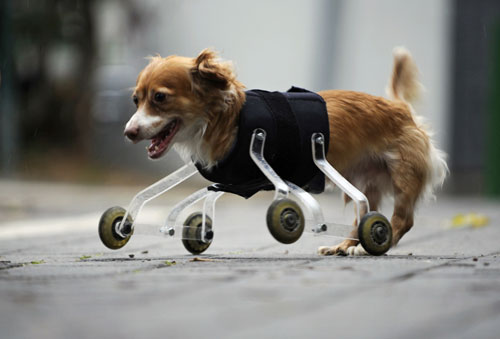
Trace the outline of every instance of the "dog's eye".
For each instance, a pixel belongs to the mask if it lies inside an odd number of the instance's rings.
[[[160,103],[164,101],[166,96],[164,93],[158,92],[156,94],[155,92],[154,99],[155,101]]]
[[[133,98],[132,98],[135,105],[138,106],[138,102],[139,102],[137,97],[138,96],[134,95]]]

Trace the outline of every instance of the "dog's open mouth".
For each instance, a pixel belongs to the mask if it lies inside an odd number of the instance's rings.
[[[166,125],[164,129],[151,139],[151,144],[147,147],[148,155],[151,159],[157,159],[168,149],[171,142],[178,130],[181,122],[177,119],[175,119]]]

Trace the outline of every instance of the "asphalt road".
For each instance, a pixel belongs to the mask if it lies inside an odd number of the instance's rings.
[[[315,338],[500,338],[500,203],[486,199],[441,197],[419,208],[414,229],[388,255],[379,257],[320,257],[315,253],[318,246],[335,244],[339,239],[305,234],[296,244],[280,245],[268,233],[265,223],[265,212],[273,196],[269,193],[260,193],[249,201],[229,195],[221,197],[217,205],[214,242],[205,254],[196,257],[187,253],[178,239],[167,239],[160,236],[135,235],[123,249],[111,252],[100,243],[97,233],[97,224],[101,213],[112,205],[126,205],[141,187],[89,187],[55,184],[0,181],[0,338]],[[174,203],[196,188],[188,183],[146,206],[137,222],[161,225]],[[344,208],[337,194],[320,195],[320,202],[329,221],[350,221],[353,215],[351,206]],[[450,221],[456,214],[475,212],[490,218],[484,227],[450,227]],[[390,217],[389,202],[382,211]]]

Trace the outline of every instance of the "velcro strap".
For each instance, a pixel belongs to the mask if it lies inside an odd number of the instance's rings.
[[[292,175],[297,166],[296,162],[300,157],[301,143],[299,129],[295,115],[286,97],[281,92],[268,92],[262,91],[260,94],[268,106],[276,123],[277,133],[277,141],[278,145],[266,145],[266,148],[270,146],[280,151],[275,154],[275,159],[268,159],[268,161],[273,163],[276,171],[282,177],[288,177]]]

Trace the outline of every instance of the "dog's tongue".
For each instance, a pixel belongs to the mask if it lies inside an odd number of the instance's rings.
[[[169,123],[165,129],[152,139],[150,144],[147,149],[149,157],[153,159],[159,158],[168,147],[174,135],[177,130],[177,121],[172,121],[174,122]]]
[[[164,152],[168,145],[169,139],[162,132],[162,135],[154,138],[151,141],[151,143],[147,149],[148,151],[148,156],[153,159],[157,158]]]

